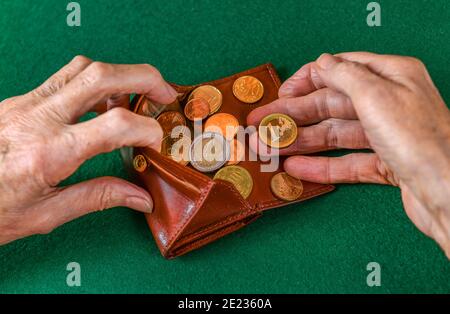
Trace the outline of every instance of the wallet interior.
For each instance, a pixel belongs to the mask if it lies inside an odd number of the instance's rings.
[[[134,156],[138,154],[144,155],[149,165],[145,172],[137,174],[141,182],[152,194],[155,204],[154,212],[146,216],[155,239],[163,255],[170,258],[180,255],[217,239],[246,225],[255,219],[265,210],[303,201],[310,198],[332,191],[334,186],[302,181],[304,190],[302,195],[297,201],[287,202],[275,197],[270,188],[270,181],[275,174],[282,171],[284,158],[280,157],[278,168],[275,172],[261,172],[262,160],[249,161],[248,135],[245,144],[246,158],[237,165],[247,169],[253,178],[253,190],[247,199],[243,198],[231,183],[220,180],[213,180],[212,175],[199,172],[190,165],[184,166],[148,148],[134,148]],[[217,113],[228,113],[236,117],[241,125],[245,128],[247,115],[254,109],[277,99],[280,81],[272,64],[264,64],[253,69],[221,79],[196,85],[188,86],[172,85],[181,94],[177,103],[163,107],[155,105],[142,95],[136,95],[130,108],[136,113],[156,118],[161,112],[174,110],[182,112],[191,91],[202,85],[211,85],[220,90],[223,96],[222,105]],[[264,87],[264,94],[261,100],[253,104],[243,103],[233,95],[232,88],[235,79],[245,75],[251,75],[261,81]]]

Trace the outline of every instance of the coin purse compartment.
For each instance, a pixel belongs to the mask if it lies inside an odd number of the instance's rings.
[[[283,158],[281,158],[276,172],[261,172],[262,161],[248,161],[248,137],[245,146],[246,158],[237,165],[247,169],[253,178],[253,191],[245,200],[231,183],[220,180],[213,180],[212,177],[196,170],[189,165],[185,166],[174,161],[149,148],[134,148],[130,157],[141,155],[145,157],[147,164],[146,170],[142,172],[134,171],[140,182],[151,194],[154,200],[154,212],[145,216],[163,257],[172,258],[181,255],[213,241],[241,228],[259,217],[264,210],[299,202],[332,191],[334,186],[306,182],[302,182],[304,191],[299,200],[288,202],[277,199],[270,190],[270,181],[273,175],[282,171]],[[212,85],[221,91],[223,98],[222,105],[216,113],[229,113],[236,117],[241,125],[246,127],[246,117],[253,109],[276,100],[280,83],[277,73],[271,64],[265,64],[250,70],[230,76],[226,78],[193,86],[172,85],[180,93],[179,102],[163,107],[154,105],[142,95],[136,95],[131,105],[131,109],[138,114],[155,117],[161,113],[160,107],[167,111],[175,110],[183,113],[183,109],[189,95],[196,87],[203,85]],[[264,86],[264,97],[254,104],[241,103],[233,94],[232,87],[235,80],[243,75],[251,75],[260,80]]]

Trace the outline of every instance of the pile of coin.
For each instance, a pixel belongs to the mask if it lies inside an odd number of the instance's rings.
[[[163,137],[161,153],[183,165],[190,163],[193,168],[205,173],[215,173],[214,180],[222,180],[227,181],[234,185],[243,198],[249,198],[253,189],[253,179],[250,173],[244,168],[236,165],[245,158],[245,146],[236,137],[240,125],[237,118],[230,113],[219,112],[223,101],[223,96],[220,90],[210,85],[203,85],[196,88],[190,93],[185,102],[183,114],[175,110],[171,111],[166,111],[156,116],[163,130]],[[263,143],[274,148],[282,148],[290,145],[297,139],[297,127],[294,121],[288,116],[276,113],[263,118],[259,127],[259,134]],[[253,104],[261,100],[264,95],[264,87],[260,80],[252,76],[243,76],[236,79],[232,87],[233,95],[241,102],[248,104]],[[286,201],[292,201],[298,199],[303,191],[301,181],[291,177],[284,172],[274,175],[271,181],[271,190],[276,197]],[[188,127],[187,120],[202,124],[204,133],[191,140],[191,129]],[[143,156],[137,155],[134,162],[135,169],[140,172],[144,171],[147,165]]]

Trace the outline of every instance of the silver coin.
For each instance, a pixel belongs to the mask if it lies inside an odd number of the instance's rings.
[[[213,132],[206,132],[201,135],[196,137],[192,143],[189,153],[189,160],[194,168],[202,172],[211,172],[220,168],[229,161],[231,153],[230,145],[221,134]]]

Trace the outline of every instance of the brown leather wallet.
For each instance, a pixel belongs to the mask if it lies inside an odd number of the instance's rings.
[[[143,187],[151,193],[154,201],[154,212],[145,216],[159,248],[163,256],[167,258],[174,258],[207,244],[243,227],[258,218],[265,210],[303,201],[334,190],[334,186],[307,182],[303,182],[304,191],[300,199],[293,202],[287,202],[277,199],[272,193],[270,187],[270,180],[274,174],[281,171],[283,158],[281,158],[279,168],[276,172],[260,172],[261,161],[243,161],[238,164],[248,170],[253,178],[254,184],[252,192],[248,198],[244,199],[231,183],[220,180],[214,180],[209,176],[199,172],[190,166],[184,166],[168,158],[149,148],[134,148],[129,160],[139,154],[144,156],[149,167],[143,172],[139,173],[134,171]],[[191,86],[181,86],[173,84],[174,88],[180,93],[179,101],[180,107],[176,108],[166,107],[166,110],[180,110],[185,104],[187,97],[192,90],[201,85],[213,85],[223,93],[223,103],[219,112],[229,113],[235,116],[242,126],[246,126],[246,117],[255,108],[269,103],[277,99],[280,80],[272,64],[266,64],[219,80]],[[235,80],[244,75],[250,75],[255,77],[263,83],[265,92],[262,99],[254,104],[244,104],[234,97],[232,90],[232,86]],[[149,115],[149,102],[143,95],[136,95],[130,108],[138,114]],[[146,112],[143,112],[143,106],[147,101]],[[156,116],[157,108],[153,107]]]

